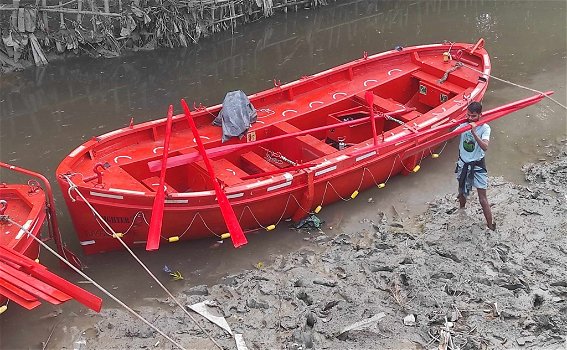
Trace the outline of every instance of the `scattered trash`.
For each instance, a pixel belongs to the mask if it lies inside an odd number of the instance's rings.
[[[344,328],[337,336],[338,337],[347,332],[354,330],[358,330],[366,328],[372,326],[377,323],[380,319],[386,316],[385,313],[381,312],[381,313],[375,315],[370,318],[357,322],[351,325]]]
[[[320,220],[316,215],[312,214],[309,215],[309,216],[304,219],[301,220],[293,227],[297,229],[308,230],[313,230],[320,229],[325,221]]]
[[[213,323],[217,325],[226,331],[233,336],[233,333],[225,318],[220,316],[216,316],[211,313],[208,309],[209,306],[213,306],[217,305],[207,300],[205,301],[188,306],[190,309],[204,317]]]
[[[163,271],[167,273],[171,273],[173,271],[166,265],[164,265]]]
[[[409,326],[415,326],[416,324],[416,320],[414,315],[412,314],[410,314],[403,318],[404,325]]]
[[[537,338],[534,336],[529,336],[525,337],[517,338],[516,341],[519,344],[517,345],[521,345],[521,346],[526,344],[526,342],[532,342]]]
[[[242,334],[239,334],[235,333],[234,336],[235,341],[237,348],[237,350],[248,350],[248,348],[246,345]]]
[[[170,275],[170,277],[171,275],[174,281],[183,280],[184,278],[179,271],[174,271],[176,272],[171,272]]]

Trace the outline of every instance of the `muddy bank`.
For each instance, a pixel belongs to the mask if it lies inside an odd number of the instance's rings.
[[[394,210],[390,213],[378,212],[360,223],[365,229],[353,233],[343,226],[338,235],[326,225],[320,232],[305,233],[305,240],[317,243],[308,248],[277,258],[268,267],[260,263],[253,270],[227,277],[219,285],[187,287],[179,296],[180,303],[187,305],[208,301],[210,312],[225,318],[234,333],[242,334],[248,349],[437,349],[443,339],[455,349],[525,348],[530,349],[564,349],[567,345],[567,215],[567,147],[563,147],[553,162],[525,165],[527,185],[517,185],[492,177],[489,195],[498,229],[494,232],[485,229],[481,210],[474,196],[465,211],[457,210],[453,194],[436,198],[423,215],[411,218],[398,215]],[[171,344],[121,309],[107,309],[99,315],[77,316],[77,323],[63,326],[64,333],[56,347],[117,348],[172,348]],[[137,309],[141,314],[185,347],[193,349],[215,349],[215,345],[168,299],[159,299]],[[195,318],[224,349],[236,349],[235,340],[224,330],[195,314]]]

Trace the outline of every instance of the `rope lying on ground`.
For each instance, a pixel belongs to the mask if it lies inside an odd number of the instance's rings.
[[[112,233],[112,237],[116,238],[130,254],[140,265],[154,280],[168,295],[184,312],[195,324],[217,347],[222,350],[222,348],[212,337],[197,321],[180,303],[172,294],[157,278],[148,268],[136,255],[124,242],[121,238],[121,234],[117,234],[112,228],[93,207],[78,189],[69,176],[65,176],[65,180],[69,183],[70,187],[68,191],[70,195],[71,190],[75,190],[75,192],[79,195],[86,205],[90,208],[92,212],[101,222],[105,224],[108,230]]]
[[[7,219],[10,223],[15,225],[25,232],[26,232],[27,236],[32,238],[44,248],[49,251],[68,266],[84,278],[90,282],[100,290],[112,299],[147,325],[156,331],[165,338],[173,344],[179,348],[184,350],[185,348],[182,346],[144,318],[120,300],[107,290],[81,271],[52,249],[46,244],[38,238],[33,235],[30,231],[18,223],[8,217]]]

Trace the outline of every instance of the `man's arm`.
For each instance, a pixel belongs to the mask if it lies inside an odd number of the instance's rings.
[[[481,148],[482,150],[486,152],[488,148],[489,142],[489,140],[481,139],[478,135],[476,131],[477,126],[476,123],[472,122],[471,124],[470,122],[471,128],[471,132],[475,140]]]

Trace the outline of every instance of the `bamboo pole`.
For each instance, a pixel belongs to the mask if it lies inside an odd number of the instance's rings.
[[[106,13],[110,13],[109,2],[109,0],[104,0],[104,9]]]
[[[65,26],[64,21],[64,14],[62,13],[60,13],[60,28],[63,28]],[[59,6],[61,7],[62,5],[62,1],[60,0],[59,1]]]
[[[46,32],[50,32],[49,31],[48,19],[47,12],[43,12],[42,16],[43,16],[44,27],[46,31]],[[42,7],[46,7],[46,0],[42,0]]]
[[[83,10],[82,9],[83,0],[78,0],[77,7],[77,22],[81,23],[82,19],[82,14],[79,12]]]

